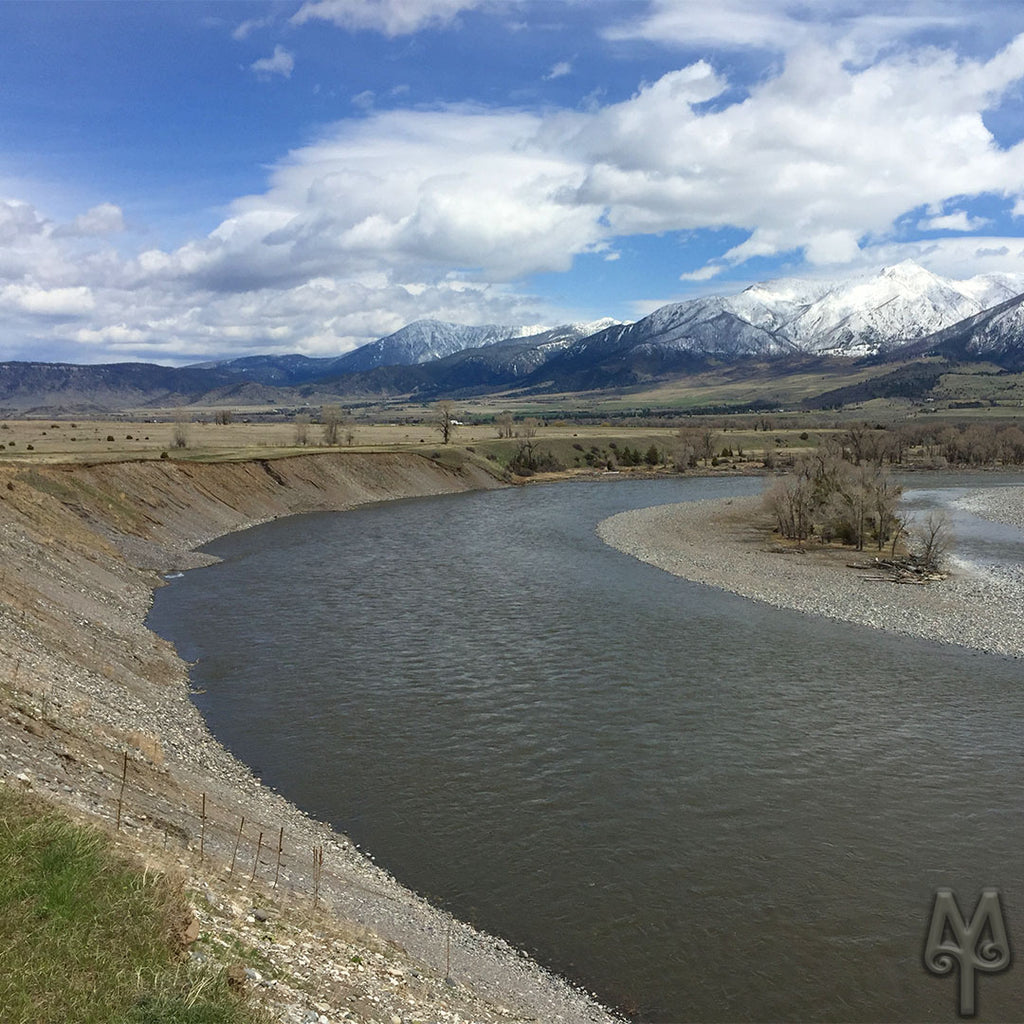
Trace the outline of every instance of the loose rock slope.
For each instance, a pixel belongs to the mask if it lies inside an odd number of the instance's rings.
[[[340,836],[266,788],[211,737],[188,696],[188,669],[170,646],[143,625],[152,591],[164,574],[210,561],[193,549],[217,536],[286,514],[347,508],[371,501],[497,486],[492,477],[469,463],[455,470],[411,453],[345,454],[214,464],[171,460],[81,466],[0,464],[0,783],[31,789],[65,807],[74,817],[109,828],[121,844],[157,869],[180,873],[194,909],[192,958],[198,971],[232,968],[241,985],[287,1024],[346,1021],[420,1022],[495,1021],[598,1022],[616,1019],[594,1001],[494,938],[452,920],[403,887]]]

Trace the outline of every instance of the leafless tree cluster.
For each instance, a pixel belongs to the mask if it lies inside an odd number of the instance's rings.
[[[792,473],[774,483],[765,494],[764,503],[776,520],[778,529],[784,537],[802,542],[815,535],[825,542],[837,540],[863,550],[867,541],[873,541],[881,551],[888,542],[894,547],[906,528],[897,511],[901,490],[883,467],[864,463],[857,465],[845,460],[835,445],[825,444],[797,462]]]
[[[683,427],[677,432],[674,450],[674,461],[676,469],[681,472],[697,466],[700,461],[706,466],[714,456],[716,451],[717,433],[711,428],[704,425],[694,427]]]
[[[323,443],[328,446],[338,446],[340,428],[345,421],[345,414],[341,407],[335,404],[326,404],[321,407],[320,419]]]
[[[498,415],[496,419],[497,433],[498,438],[503,439],[511,439],[514,435],[514,420],[512,412],[504,411]]]
[[[959,466],[1008,465],[1024,465],[1024,430],[1015,425],[1000,426],[982,423],[953,425],[948,423],[915,421],[888,428],[879,425],[855,424],[848,427],[839,437],[844,456],[855,464],[903,464],[908,453],[915,452],[930,461]]]

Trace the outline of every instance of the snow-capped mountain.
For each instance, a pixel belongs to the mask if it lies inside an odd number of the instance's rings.
[[[1017,295],[1009,299],[927,337],[916,346],[909,346],[905,351],[910,355],[925,351],[940,354],[953,361],[992,361],[1008,369],[1019,370],[1024,369],[1024,295]]]
[[[871,274],[839,281],[786,279],[753,285],[735,296],[716,296],[667,305],[616,334],[615,343],[646,344],[722,357],[745,355],[773,356],[791,353],[846,356],[872,355],[917,340],[960,321],[1024,291],[1024,275],[982,275],[963,281],[941,278],[909,260]]]
[[[312,358],[298,355],[254,356],[173,369],[143,364],[95,366],[17,363],[0,364],[0,399],[6,408],[117,407],[205,400],[220,403],[253,399],[252,388],[265,388],[258,401],[320,401],[319,396],[409,395],[422,399],[495,393],[514,388],[529,392],[568,392],[624,387],[674,378],[722,363],[772,359],[784,370],[788,356],[801,360],[872,356],[910,359],[933,352],[954,361],[985,360],[1011,369],[1024,369],[1024,275],[992,274],[961,280],[945,279],[909,261],[841,281],[784,279],[754,285],[735,295],[706,297],[665,305],[631,325],[608,320],[551,327],[486,325],[474,327],[424,319],[343,356]]]
[[[470,326],[428,319],[423,319],[411,323],[392,334],[362,346],[336,361],[332,369],[339,373],[359,372],[390,365],[414,365],[440,359],[466,349],[484,347],[509,339],[539,334],[550,329],[545,326],[516,326],[494,325]]]

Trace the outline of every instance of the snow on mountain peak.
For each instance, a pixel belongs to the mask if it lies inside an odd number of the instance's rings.
[[[907,260],[847,279],[782,279],[754,284],[737,295],[705,297],[661,307],[638,324],[651,343],[710,354],[769,354],[794,351],[843,356],[864,356],[927,336],[1024,291],[1024,275],[1004,274],[982,275],[964,282],[943,278],[911,260]]]

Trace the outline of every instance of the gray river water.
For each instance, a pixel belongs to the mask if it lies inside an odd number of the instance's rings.
[[[1024,927],[1024,693],[1022,663],[779,610],[683,581],[604,546],[593,532],[599,520],[627,508],[759,491],[760,480],[684,480],[569,484],[405,501],[275,522],[208,545],[222,560],[159,589],[149,623],[191,661],[199,706],[221,742],[299,806],[343,830],[406,884],[482,928],[501,935],[617,1007],[647,1022],[956,1020],[956,980],[926,974],[921,959],[934,891],[949,885],[968,915],[983,885],[999,888],[1011,933]],[[1024,966],[979,979],[980,1020],[1024,1020]],[[977,544],[960,516],[963,558],[1024,561],[1024,536],[974,524]],[[950,491],[909,495],[917,507],[948,499]]]

